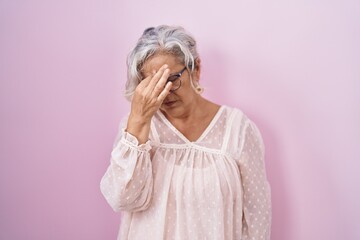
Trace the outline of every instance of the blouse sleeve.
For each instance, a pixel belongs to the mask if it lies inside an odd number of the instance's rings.
[[[137,138],[124,130],[128,119],[124,118],[120,123],[119,130],[114,142],[111,154],[110,164],[100,182],[100,188],[103,195],[109,204],[116,213],[121,210],[132,211],[141,211],[146,209],[150,204],[152,194],[153,184],[152,167],[150,155],[150,141],[148,141],[144,144],[139,145]]]
[[[270,240],[272,211],[271,210],[271,191],[269,183],[266,176],[265,163],[264,161],[265,149],[261,135],[256,125],[252,121],[248,119],[243,136],[242,149],[239,162],[238,162],[240,170],[242,183],[243,195],[243,213],[242,228],[243,236],[242,240]]]

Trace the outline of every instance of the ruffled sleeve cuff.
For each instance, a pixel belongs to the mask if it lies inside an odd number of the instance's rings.
[[[124,144],[133,149],[142,152],[147,152],[150,150],[151,150],[150,140],[149,139],[146,143],[142,144],[139,145],[139,142],[137,138],[133,135],[125,130],[125,128],[123,128],[121,129],[122,133],[122,137],[123,136],[120,141]]]

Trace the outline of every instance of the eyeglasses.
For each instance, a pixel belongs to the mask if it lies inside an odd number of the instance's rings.
[[[167,82],[172,82],[172,89],[171,87],[170,91],[175,91],[181,87],[181,80],[180,78],[183,73],[187,68],[186,65],[179,73],[173,74],[168,77]]]

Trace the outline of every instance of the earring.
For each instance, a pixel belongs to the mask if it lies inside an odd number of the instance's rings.
[[[190,82],[192,87],[196,93],[200,95],[201,94],[202,94],[204,90],[203,86],[202,88],[197,80],[196,84],[196,88],[194,82],[190,77]]]
[[[204,88],[199,85],[197,85],[197,88],[196,86],[195,90],[197,94],[202,94],[204,90]]]

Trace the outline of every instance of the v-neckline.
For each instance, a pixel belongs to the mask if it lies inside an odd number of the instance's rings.
[[[207,134],[211,129],[215,123],[216,123],[222,112],[224,107],[224,105],[221,105],[212,119],[208,125],[202,133],[196,140],[192,141],[190,140],[173,125],[165,116],[159,109],[158,112],[158,113],[160,117],[169,128],[172,129],[173,132],[184,141],[187,143],[196,143],[201,141]]]

